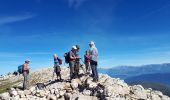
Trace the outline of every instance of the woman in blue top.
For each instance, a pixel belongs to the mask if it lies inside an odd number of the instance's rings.
[[[59,76],[60,79],[58,80],[62,80],[60,71],[61,71],[60,65],[62,64],[62,59],[60,59],[55,53],[54,56],[54,72],[55,72],[57,76],[57,81]]]

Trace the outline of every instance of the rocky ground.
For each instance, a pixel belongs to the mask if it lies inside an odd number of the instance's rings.
[[[124,81],[117,78],[112,78],[109,76],[104,74],[100,74],[99,77],[99,82],[93,82],[91,77],[88,75],[84,75],[83,71],[80,71],[81,77],[73,80],[69,81],[69,69],[67,68],[63,68],[61,73],[64,80],[62,81],[56,81],[54,76],[53,78],[53,69],[51,68],[45,68],[47,69],[42,69],[38,71],[32,72],[30,76],[30,87],[28,90],[24,90],[24,91],[19,88],[10,88],[7,92],[0,94],[0,99],[3,100],[170,100],[168,96],[163,95],[162,93],[158,91],[154,91],[151,89],[145,89],[140,85],[128,86]],[[38,89],[37,84],[44,86],[44,88],[40,89]],[[22,84],[17,85],[21,87]]]

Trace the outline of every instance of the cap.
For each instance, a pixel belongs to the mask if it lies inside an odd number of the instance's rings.
[[[52,55],[55,56],[57,56],[57,54]]]
[[[92,41],[91,40],[89,44],[94,45],[94,42]]]
[[[30,60],[28,59],[26,59],[25,62],[30,62]]]
[[[77,49],[76,46],[71,46],[73,47],[71,48],[76,50]]]

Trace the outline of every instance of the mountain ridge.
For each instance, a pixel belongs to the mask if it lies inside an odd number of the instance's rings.
[[[150,89],[145,89],[140,85],[129,86],[123,81],[125,80],[121,80],[118,78],[112,78],[106,74],[99,74],[99,82],[93,82],[91,77],[87,75],[84,75],[84,73],[81,69],[80,72],[81,76],[78,78],[74,79],[69,82],[69,69],[67,68],[62,68],[61,73],[62,77],[65,81],[52,81],[53,75],[53,68],[46,68],[48,69],[44,69],[31,73],[30,78],[31,87],[27,90],[21,90],[18,88],[10,88],[7,92],[0,94],[0,98],[6,100],[10,99],[13,100],[30,100],[28,99],[35,100],[85,100],[134,100],[146,100],[144,99],[151,100],[170,100],[168,96],[162,94],[162,92],[157,91]],[[38,89],[37,84],[37,83],[41,83],[45,84],[46,87],[42,89]],[[51,79],[51,81],[48,80]]]

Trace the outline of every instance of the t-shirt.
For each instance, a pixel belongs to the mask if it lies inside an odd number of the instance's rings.
[[[97,62],[98,60],[98,51],[96,47],[94,47],[90,48],[91,61],[92,60]]]
[[[71,59],[71,57],[76,57],[74,52],[72,50],[69,52],[70,60],[70,61],[74,61],[76,59]]]
[[[24,63],[23,66],[24,71],[28,71],[29,69],[29,67],[27,63]]]
[[[54,66],[59,66],[59,58],[54,58]]]
[[[84,55],[84,58],[85,62],[90,62],[90,55]]]

